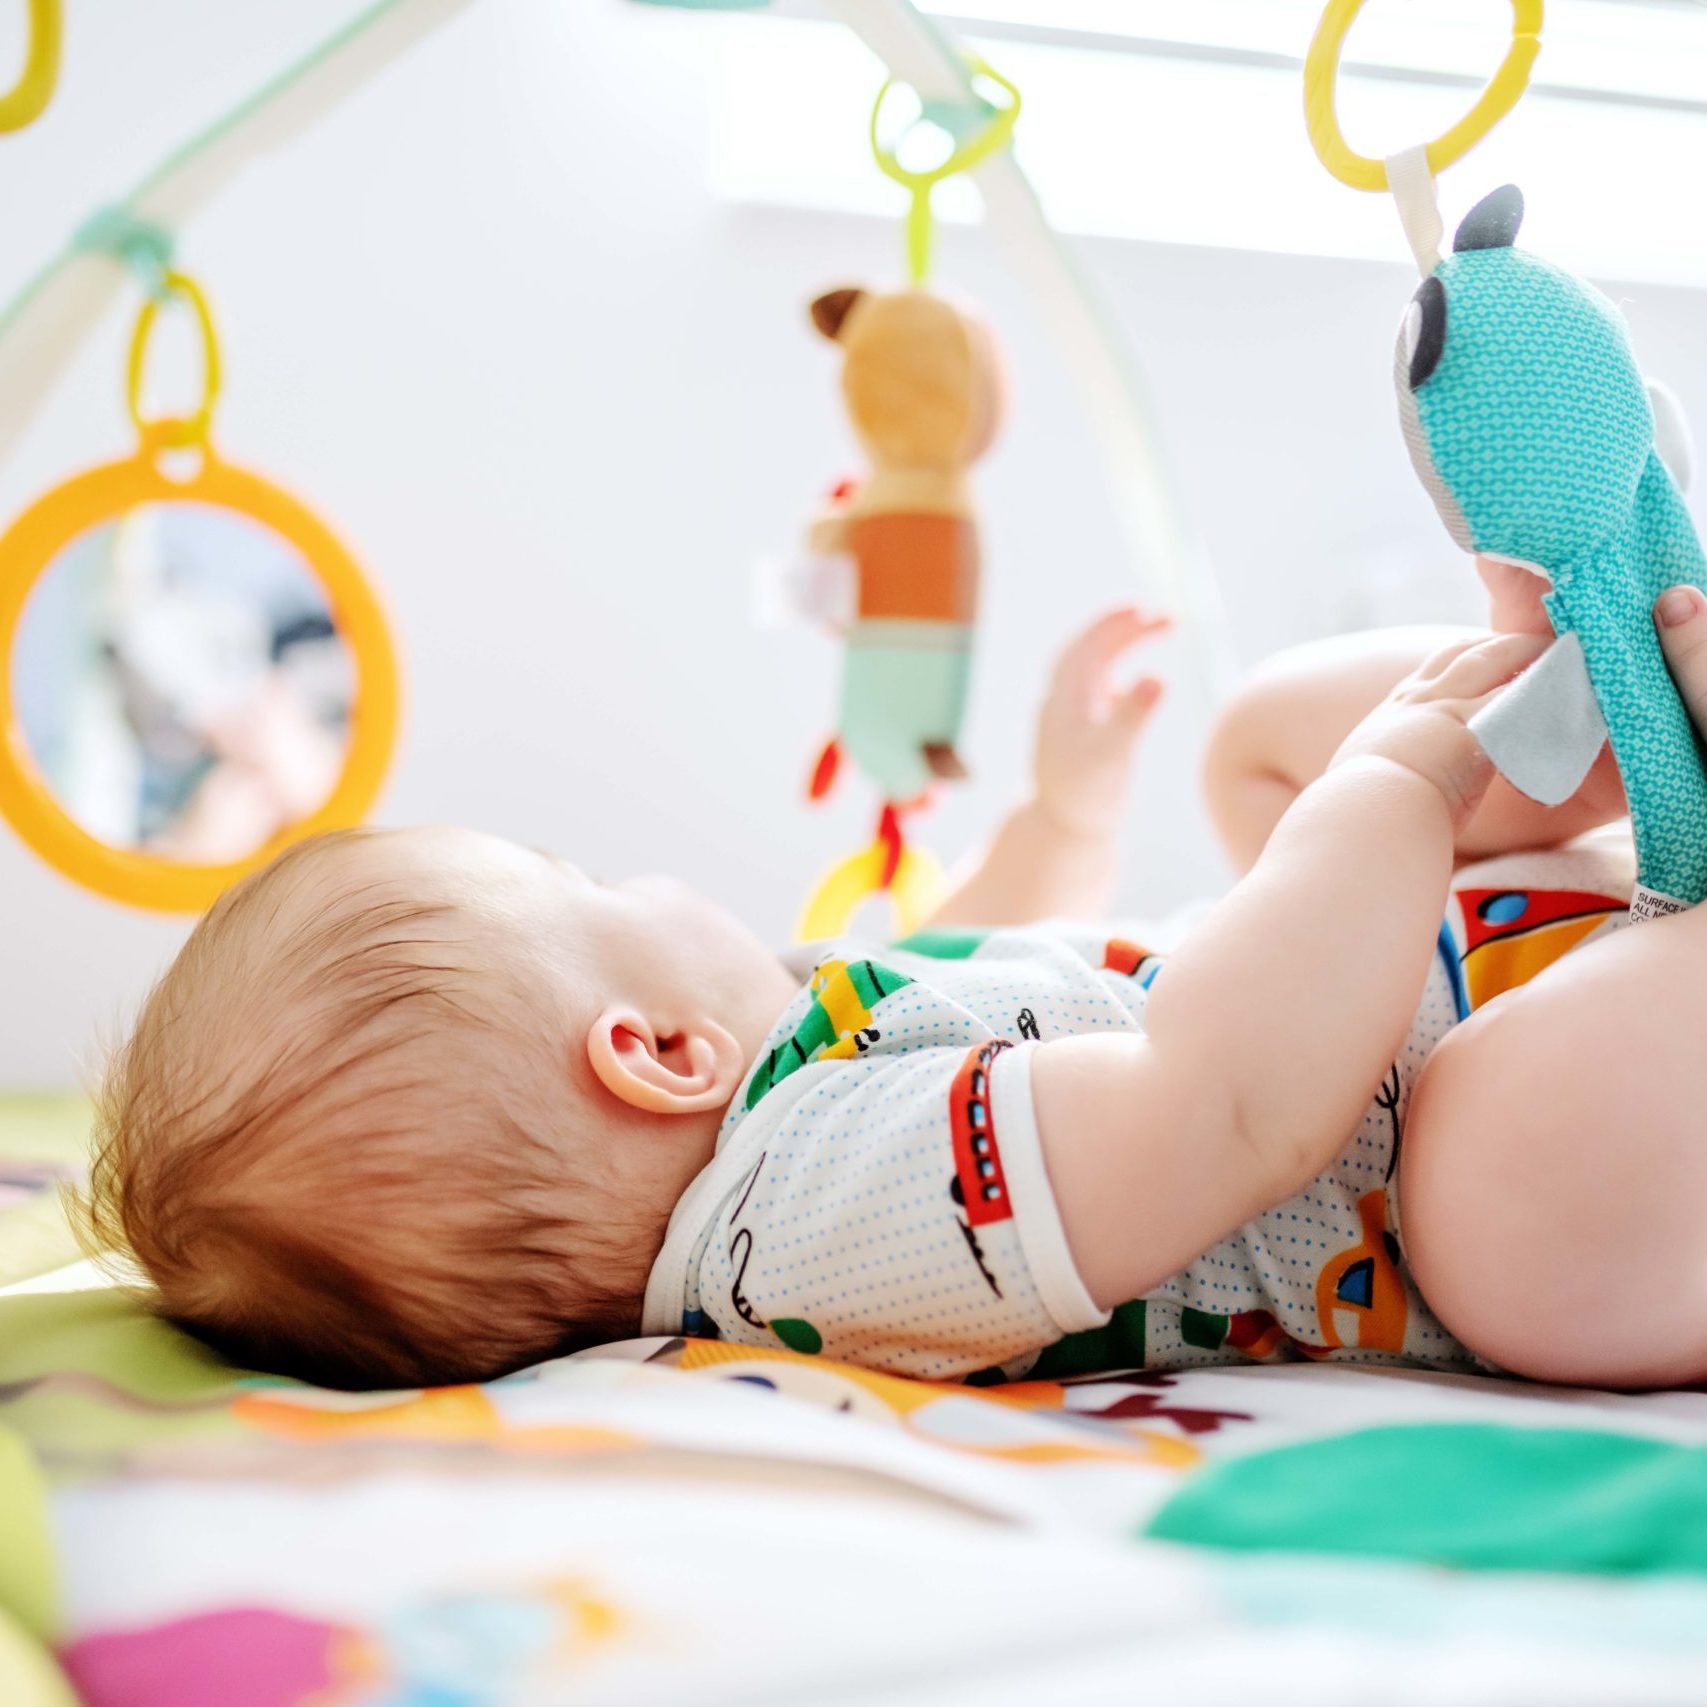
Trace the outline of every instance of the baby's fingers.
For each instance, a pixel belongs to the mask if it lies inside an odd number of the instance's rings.
[[[1136,736],[1145,726],[1165,692],[1165,685],[1160,677],[1143,676],[1116,698],[1111,709],[1111,718],[1131,735]]]
[[[1135,606],[1121,606],[1105,612],[1078,634],[1063,650],[1057,663],[1056,678],[1059,683],[1099,682],[1125,650],[1138,642],[1171,627],[1172,620],[1169,616],[1148,614]]]
[[[1553,635],[1522,634],[1497,634],[1464,646],[1451,648],[1440,664],[1441,654],[1424,666],[1418,699],[1478,700],[1502,687],[1538,659],[1553,642]]]

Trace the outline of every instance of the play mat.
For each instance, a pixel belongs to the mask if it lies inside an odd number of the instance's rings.
[[[236,1373],[111,1290],[29,1290],[0,1297],[0,1702],[18,1707],[478,1707],[531,1703],[1107,1701],[1692,1702],[1707,1698],[1707,1391],[1632,1397],[1340,1366],[1272,1365],[971,1388],[879,1378],[806,1356],[679,1340],[639,1341],[565,1359],[485,1387],[349,1396]],[[83,1113],[73,1100],[0,1100],[0,1247],[18,1273],[26,1239],[38,1262],[67,1254],[49,1213],[52,1178],[71,1169]]]

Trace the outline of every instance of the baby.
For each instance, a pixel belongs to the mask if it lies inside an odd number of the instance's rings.
[[[355,832],[304,842],[231,891],[202,921],[144,1008],[103,1087],[88,1236],[141,1262],[163,1312],[238,1363],[346,1387],[483,1380],[598,1338],[686,1331],[942,1378],[1282,1356],[1388,1359],[1620,1385],[1707,1377],[1707,1148],[1698,1138],[1707,928],[1698,912],[1611,932],[1619,882],[1562,850],[1453,899],[1455,861],[1557,843],[1622,811],[1616,776],[1604,759],[1572,803],[1543,813],[1491,778],[1466,721],[1546,644],[1525,632],[1422,643],[1413,635],[1318,647],[1259,674],[1220,720],[1206,767],[1212,812],[1243,877],[1164,960],[1125,933],[1036,922],[1095,915],[1108,897],[1129,761],[1160,686],[1112,687],[1116,663],[1154,624],[1117,610],[1065,651],[1040,717],[1034,789],[922,935],[894,945],[837,941],[782,963],[726,912],[665,878],[605,883],[552,856],[456,829]],[[1466,938],[1531,906],[1597,939],[1467,1018]],[[1660,603],[1664,645],[1690,705],[1707,712],[1707,601],[1681,590]],[[1519,983],[1546,952],[1518,955],[1503,982]],[[1537,893],[1551,862],[1565,899]]]

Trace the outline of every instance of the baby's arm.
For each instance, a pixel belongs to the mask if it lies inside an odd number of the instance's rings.
[[[1255,671],[1223,711],[1211,736],[1203,771],[1209,812],[1236,872],[1248,871],[1291,802],[1322,772],[1345,737],[1404,677],[1441,646],[1473,637],[1477,630],[1420,627],[1336,637],[1288,650]],[[1559,808],[1540,807],[1497,776],[1458,837],[1458,856],[1468,861],[1518,849],[1556,844],[1622,815],[1626,804],[1609,748],[1599,757],[1576,797]]]
[[[1050,917],[1093,917],[1105,909],[1117,873],[1119,832],[1134,748],[1162,693],[1159,679],[1144,675],[1123,691],[1111,687],[1110,671],[1130,646],[1168,627],[1167,621],[1125,606],[1105,614],[1068,644],[1057,661],[1037,725],[1032,797],[1008,815],[985,850],[975,859],[928,922],[933,928],[956,925],[998,926],[1023,924]]]
[[[1544,649],[1538,637],[1509,635],[1451,648],[1398,686],[1284,814],[1252,870],[1166,963],[1150,994],[1143,1034],[1084,1035],[1040,1045],[1032,1069],[1034,1103],[1047,1167],[1080,1277],[1099,1307],[1110,1308],[1157,1285],[1234,1228],[1308,1185],[1351,1132],[1406,1034],[1426,979],[1451,876],[1455,835],[1486,790],[1491,767],[1464,725],[1489,695]]]

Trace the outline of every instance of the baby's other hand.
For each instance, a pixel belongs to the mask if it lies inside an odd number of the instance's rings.
[[[1127,606],[1105,612],[1064,647],[1056,663],[1038,721],[1034,765],[1036,800],[1056,826],[1075,836],[1107,836],[1115,830],[1122,815],[1129,771],[1137,742],[1164,688],[1160,678],[1144,674],[1124,688],[1113,682],[1114,667],[1134,645],[1170,627],[1171,619]]]
[[[1462,825],[1487,791],[1494,769],[1467,724],[1513,678],[1537,660],[1551,643],[1551,635],[1505,633],[1456,643],[1438,652],[1395,687],[1385,700],[1359,724],[1336,754],[1330,769],[1360,757],[1381,757],[1416,774],[1439,789],[1456,825]]]

